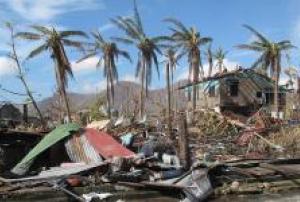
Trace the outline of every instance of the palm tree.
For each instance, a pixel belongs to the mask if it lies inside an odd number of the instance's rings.
[[[122,56],[127,59],[131,62],[131,59],[128,53],[128,52],[121,50],[117,47],[116,43],[108,41],[107,41],[103,38],[99,32],[92,32],[95,41],[92,45],[92,49],[87,52],[89,53],[77,62],[80,62],[91,57],[93,57],[100,54],[100,58],[98,64],[97,62],[97,67],[100,67],[102,64],[104,69],[103,68],[104,77],[106,77],[107,85],[107,97],[108,115],[110,119],[111,117],[111,108],[114,104],[114,85],[117,80],[118,82],[118,73],[116,65],[116,60],[118,60],[118,56]]]
[[[202,37],[198,31],[194,28],[193,27],[189,28],[185,27],[181,22],[175,19],[171,18],[165,20],[175,26],[170,30],[173,32],[171,37],[174,43],[176,48],[178,47],[181,48],[184,53],[187,53],[188,57],[189,67],[189,79],[193,77],[192,81],[190,79],[190,82],[194,82],[195,83],[200,80],[199,79],[199,75],[200,73],[202,77],[203,75],[203,69],[201,61],[201,56],[200,47],[212,41],[213,40],[209,37]],[[193,110],[195,113],[196,105],[197,86],[193,84],[193,101],[192,106],[193,106]]]
[[[218,48],[216,52],[213,55],[214,58],[216,59],[217,63],[216,65],[218,68],[219,73],[222,73],[223,70],[226,69],[224,62],[224,60],[228,52],[229,51],[225,51],[221,48]]]
[[[140,102],[140,116],[143,117],[144,115],[144,107],[145,97],[148,97],[148,89],[151,83],[152,77],[152,67],[155,63],[156,70],[159,77],[159,71],[157,55],[158,53],[161,54],[160,48],[164,45],[159,43],[167,37],[151,37],[147,36],[144,30],[141,19],[140,15],[137,8],[136,1],[134,1],[134,17],[117,17],[116,19],[112,19],[112,22],[125,33],[125,37],[113,37],[114,40],[130,45],[134,45],[138,50],[138,60],[136,70],[136,77],[140,78],[141,85]]]
[[[270,74],[269,76],[273,79],[274,83],[274,110],[278,116],[279,107],[278,109],[278,97],[279,85],[278,87],[281,71],[281,62],[282,52],[290,49],[294,47],[289,40],[285,40],[277,42],[272,41],[268,39],[263,35],[250,26],[244,24],[244,27],[252,32],[256,36],[256,40],[248,44],[243,44],[236,46],[241,49],[251,50],[260,53],[260,55],[257,60],[253,63],[252,68],[260,68],[267,71],[269,68]]]
[[[172,120],[172,99],[174,102],[174,91],[173,86],[174,78],[174,72],[178,63],[178,60],[184,55],[182,54],[176,54],[176,51],[172,48],[168,48],[165,53],[164,55],[166,59],[164,62],[165,62],[166,74],[167,94],[167,101],[168,105],[167,109],[168,113],[168,129],[169,135],[171,135],[172,125],[171,118]],[[170,77],[170,73],[171,75],[171,80]]]
[[[68,119],[71,123],[71,116],[69,104],[66,93],[66,89],[68,85],[68,76],[73,77],[73,73],[71,67],[71,65],[66,54],[65,50],[65,46],[74,47],[74,48],[82,50],[82,42],[75,41],[68,38],[74,36],[84,37],[88,37],[85,33],[81,31],[57,31],[54,27],[50,28],[43,26],[34,25],[30,27],[35,31],[33,32],[20,32],[16,34],[16,36],[27,40],[38,41],[42,41],[43,43],[32,51],[28,56],[27,59],[32,58],[40,54],[45,51],[50,51],[50,56],[53,61],[55,65],[55,72],[58,91],[61,99],[64,103],[67,114]]]

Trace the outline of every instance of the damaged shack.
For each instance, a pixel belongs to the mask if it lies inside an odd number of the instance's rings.
[[[251,69],[244,69],[240,68],[237,70],[230,71],[228,72],[218,73],[211,77],[206,78],[197,83],[190,84],[180,87],[181,90],[185,90],[187,97],[190,97],[192,86],[196,84],[198,88],[197,105],[198,108],[205,108],[214,109],[219,112],[227,111],[228,110],[238,112],[245,115],[249,115],[263,107],[267,109],[271,112],[272,107],[274,103],[274,83],[272,79]],[[287,90],[284,86],[280,86],[279,101],[279,111],[283,112],[286,102],[286,94]],[[280,113],[282,117],[284,114]]]

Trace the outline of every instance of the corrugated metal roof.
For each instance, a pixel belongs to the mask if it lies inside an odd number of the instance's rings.
[[[179,87],[179,89],[183,89],[187,88],[188,89],[192,87],[194,85],[204,86],[214,82],[215,81],[222,79],[234,78],[239,80],[244,79],[249,79],[253,80],[254,83],[262,89],[269,90],[273,89],[274,85],[274,81],[272,79],[265,75],[256,72],[252,69],[238,69],[240,70],[235,70],[233,71],[215,75],[216,76],[206,78],[196,83],[192,83],[184,86]],[[285,90],[285,88],[281,86],[280,85],[280,90]]]
[[[97,163],[99,163],[103,161],[100,155],[99,154],[89,142],[83,132],[82,134],[78,135],[74,135],[68,140],[65,143],[66,150],[68,155],[72,162],[84,162],[88,164]]]
[[[116,141],[113,137],[108,134],[104,132],[100,132],[94,129],[86,129],[86,131],[85,135],[90,143],[102,157],[106,158],[105,159],[117,156],[126,157],[135,155],[135,153],[129,150]]]
[[[80,125],[73,123],[63,125],[59,126],[44,137],[17,165],[13,168],[11,172],[21,175],[26,173],[26,172],[29,168],[36,157],[46,150],[51,147],[58,142],[69,136],[80,129]]]

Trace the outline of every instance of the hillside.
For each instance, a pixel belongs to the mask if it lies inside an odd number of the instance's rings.
[[[126,111],[133,112],[134,108],[138,109],[139,105],[138,104],[140,93],[140,85],[136,83],[127,81],[122,81],[115,85],[115,101],[114,106],[117,110],[122,111]],[[69,93],[68,96],[70,103],[71,108],[74,112],[79,110],[88,109],[92,104],[96,102],[97,98],[105,96],[105,89],[99,94],[89,94],[73,93]],[[156,89],[154,90],[149,90],[148,97],[146,101],[146,107],[147,111],[152,112],[157,112],[164,108],[166,104],[166,89]],[[58,97],[56,93],[53,96],[46,98],[38,103],[39,106],[44,113],[55,110],[57,110],[58,103]],[[184,107],[185,100],[184,96],[181,91],[178,96],[176,94],[176,99],[180,108]],[[33,112],[34,110],[31,106],[29,111]],[[175,84],[176,87],[179,84]]]

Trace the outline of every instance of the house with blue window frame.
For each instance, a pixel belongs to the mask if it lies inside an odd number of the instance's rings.
[[[237,70],[221,73],[204,79],[196,83],[191,83],[181,87],[178,89],[184,90],[187,97],[190,98],[192,90],[193,86],[196,85],[198,89],[197,98],[197,108],[210,108],[221,112],[225,110],[228,110],[248,115],[256,111],[262,107],[264,107],[271,110],[274,102],[274,81],[270,78],[251,69],[244,69],[240,68]],[[285,86],[279,86],[279,110],[283,110],[286,102],[286,94],[287,90]],[[191,102],[191,99],[188,100]]]

